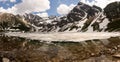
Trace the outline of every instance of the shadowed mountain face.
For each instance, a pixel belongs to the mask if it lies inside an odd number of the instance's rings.
[[[37,40],[33,40],[17,37],[13,37],[2,35],[0,35],[0,62],[7,62],[5,61],[14,62],[49,62],[75,62],[98,62],[96,61],[103,62],[116,62],[120,60],[116,58],[120,58],[119,53],[120,55],[120,37],[114,37],[107,39],[99,39],[89,40],[82,42],[70,42],[64,41],[62,42],[54,41],[51,43],[47,43],[47,41],[42,42],[42,41]]]
[[[114,2],[107,5],[103,10],[99,7],[94,5],[92,6],[90,6],[81,2],[79,2],[67,15],[58,17],[59,16],[51,16],[44,18],[42,18],[36,15],[31,14],[19,15],[14,15],[10,14],[12,15],[6,13],[6,16],[5,14],[1,14],[0,17],[0,21],[1,21],[0,23],[1,29],[5,29],[12,26],[12,28],[14,24],[15,25],[16,22],[17,24],[18,25],[14,27],[15,29],[17,27],[18,29],[27,31],[31,31],[46,32],[102,32],[100,31],[104,32],[107,31],[111,32],[116,31],[120,31],[120,27],[119,23],[120,25],[119,19],[120,21],[120,2]],[[13,20],[12,21],[12,22],[9,21]],[[15,23],[12,23],[13,22]]]
[[[104,7],[104,12],[106,16],[109,20],[111,22],[106,26],[108,26],[107,30],[113,31],[114,30],[120,30],[120,2],[114,2],[110,4],[105,8]]]

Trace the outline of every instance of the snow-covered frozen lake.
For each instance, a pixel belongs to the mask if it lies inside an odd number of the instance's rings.
[[[51,33],[26,33],[14,32],[12,33],[5,33],[6,35],[11,36],[25,37],[25,38],[38,40],[51,41],[72,41],[76,42],[88,40],[97,39],[104,39],[112,37],[120,36],[120,33],[118,32],[111,33],[105,32],[101,32],[87,33],[73,32],[65,32]]]

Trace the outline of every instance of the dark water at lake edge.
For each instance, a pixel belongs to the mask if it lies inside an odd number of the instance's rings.
[[[2,35],[1,33],[0,38],[0,62],[2,62],[3,59],[6,58],[10,61],[13,62],[115,62],[119,61],[120,57],[120,37],[113,37],[106,39],[99,39],[89,40],[81,42],[69,42],[65,41],[65,42],[54,41],[50,43],[47,43],[47,41],[34,40],[18,37]],[[4,60],[3,62],[5,62]]]

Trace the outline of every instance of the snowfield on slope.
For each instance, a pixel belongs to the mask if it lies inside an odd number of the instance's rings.
[[[10,33],[5,33],[5,35],[11,36],[24,37],[30,39],[40,40],[47,41],[51,41],[49,42],[54,41],[69,41],[78,42],[87,40],[98,39],[107,39],[107,38],[120,36],[120,33],[118,32],[111,33],[105,32],[99,32],[87,33],[73,32],[65,32],[51,33],[24,33],[16,32],[12,32]]]

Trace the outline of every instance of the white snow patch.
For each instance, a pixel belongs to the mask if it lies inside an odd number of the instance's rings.
[[[102,23],[100,23],[100,28],[102,28],[106,29],[109,22],[110,22],[106,17],[105,21],[104,19]]]
[[[52,33],[21,33],[15,32],[13,33],[7,33],[5,34],[9,36],[13,36],[24,37],[30,39],[42,40],[49,41],[69,41],[78,42],[87,40],[98,39],[106,39],[112,37],[120,36],[120,33],[117,32],[113,33],[101,32],[87,33],[73,32],[66,32]]]

